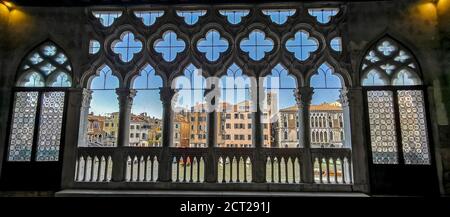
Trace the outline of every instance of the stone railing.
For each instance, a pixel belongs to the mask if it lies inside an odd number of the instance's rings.
[[[208,188],[228,188],[223,186],[240,184],[244,190],[247,185],[252,189],[267,190],[272,186],[321,185],[326,184],[331,186],[348,185],[352,184],[351,150],[342,148],[324,149],[309,149],[312,168],[308,168],[305,159],[306,149],[296,148],[263,148],[259,150],[252,148],[168,148],[166,153],[162,147],[121,147],[111,148],[89,147],[79,147],[78,151],[73,186],[96,188],[101,182],[105,188],[120,186],[122,188],[176,188],[180,185],[187,189]],[[255,182],[254,177],[257,172],[262,172],[265,178],[262,182]],[[308,175],[314,179],[311,183],[306,183],[305,171],[311,171],[314,173]],[[164,177],[159,176],[166,173],[169,178],[164,181]],[[293,187],[285,189],[298,190],[302,188]],[[256,163],[258,159],[263,159],[260,163]]]

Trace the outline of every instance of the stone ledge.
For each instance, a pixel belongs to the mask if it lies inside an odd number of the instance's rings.
[[[238,191],[180,191],[158,190],[150,190],[152,191],[144,190],[87,190],[79,189],[77,190],[64,190],[56,192],[55,196],[58,197],[194,197],[192,196],[199,197],[369,197],[369,195],[361,193],[355,193],[351,192],[347,193],[339,192],[260,192]]]

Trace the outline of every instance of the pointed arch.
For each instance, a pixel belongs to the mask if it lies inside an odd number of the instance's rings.
[[[400,42],[388,34],[385,34],[378,38],[372,43],[368,47],[362,57],[361,62],[359,67],[360,71],[361,86],[394,86],[417,85],[422,85],[422,73],[418,62],[415,56],[411,50]],[[387,80],[385,82],[371,82],[367,80],[368,76],[377,77]],[[397,76],[406,74],[408,74],[408,81],[402,80],[402,82],[398,81]],[[404,75],[401,79],[405,79]]]
[[[152,65],[148,64],[144,64],[142,67],[141,66],[137,72],[138,73],[133,73],[133,75],[128,76],[127,86],[133,89],[157,89],[163,87],[164,83],[164,79],[163,79]]]
[[[311,86],[311,78],[316,75],[319,74],[321,66],[322,68],[325,64],[325,66],[331,69],[331,71],[332,75],[337,76],[340,80],[343,88],[344,87],[350,87],[353,85],[352,78],[348,70],[341,66],[338,61],[337,61],[328,54],[326,54],[320,58],[314,65],[311,70],[309,70],[306,74],[306,81],[305,79],[306,86]]]
[[[337,72],[336,73],[336,68],[331,64],[328,62],[323,62],[315,71],[308,76],[308,85],[311,87],[318,88],[322,88],[326,89],[330,88],[337,89],[341,89],[346,87],[346,80],[343,75]]]
[[[119,82],[119,87],[117,88],[121,88],[124,86],[123,79],[122,75],[119,72],[115,67],[115,65],[106,58],[102,57],[100,57],[93,63],[92,63],[82,76],[80,80],[80,84],[82,88],[89,88],[91,84],[92,79],[100,74],[101,70],[106,67],[108,67],[111,71],[112,75],[116,77],[117,78]],[[102,56],[104,55],[103,53]]]
[[[64,50],[51,40],[47,39],[30,50],[22,60],[18,69],[16,76],[16,86],[23,87],[45,87],[60,86],[53,84],[59,75],[64,74],[66,78],[63,87],[73,87],[72,74],[72,66]]]
[[[121,80],[110,66],[106,64],[103,64],[103,65],[99,67],[95,70],[95,74],[93,74],[89,76],[86,84],[86,88],[91,89],[105,89],[103,90],[120,88],[121,86]],[[93,88],[93,82],[99,80],[103,81],[103,87],[101,87],[101,85],[97,88]],[[118,83],[107,82],[108,79],[114,79],[109,81],[115,81]]]

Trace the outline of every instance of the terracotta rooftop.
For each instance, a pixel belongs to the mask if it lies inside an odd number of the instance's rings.
[[[315,111],[342,111],[342,108],[339,103],[323,103],[319,105],[310,105],[310,110]],[[282,112],[296,111],[298,110],[298,106],[293,106],[283,109],[279,110]]]

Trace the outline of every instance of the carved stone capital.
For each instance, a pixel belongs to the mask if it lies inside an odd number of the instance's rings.
[[[303,107],[310,105],[312,98],[312,97],[314,93],[313,88],[309,87],[301,87],[294,90],[294,94],[296,101],[297,105]]]
[[[82,92],[82,105],[81,103],[82,108],[88,108],[90,107],[90,103],[92,98],[92,95],[93,91],[88,89],[83,89]]]
[[[133,100],[136,95],[136,90],[125,88],[119,88],[117,89],[116,90],[116,94],[118,95],[119,105],[122,106],[126,106],[131,107],[133,102]]]
[[[343,106],[348,106],[349,102],[349,90],[346,88],[344,88],[340,90],[340,94],[339,98],[340,97],[339,101],[342,105]]]
[[[176,93],[176,90],[175,90],[170,87],[164,87],[160,88],[160,98],[163,104],[170,104],[172,99]]]

